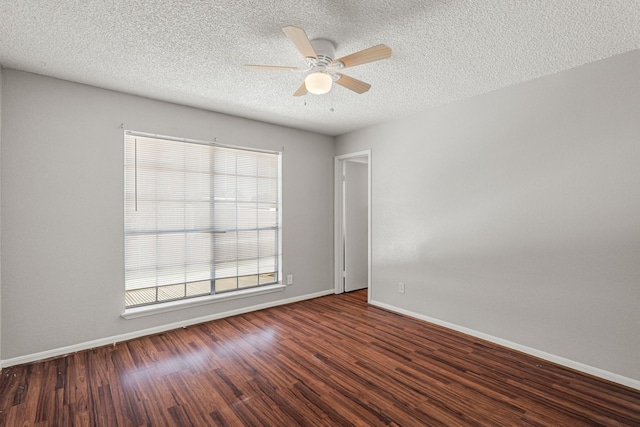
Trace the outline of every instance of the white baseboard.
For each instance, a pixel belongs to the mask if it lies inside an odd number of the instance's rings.
[[[375,306],[434,324],[478,338],[524,353],[537,357],[541,359],[604,379],[613,382],[635,389],[640,390],[640,381],[607,371],[565,358],[519,344],[471,329],[441,320],[406,310],[377,301],[372,300],[370,303]]]
[[[21,364],[30,363],[70,354],[81,351],[113,344],[145,336],[163,332],[236,315],[282,305],[319,297],[334,294],[336,290],[332,289],[315,293],[256,305],[186,320],[123,334],[72,345],[36,353],[16,357],[0,361],[0,368],[8,367]]]

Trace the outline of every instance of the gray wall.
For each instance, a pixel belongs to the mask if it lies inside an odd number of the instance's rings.
[[[594,63],[337,137],[338,155],[372,148],[372,229],[372,300],[423,316],[427,316],[640,381],[640,145],[640,50]],[[397,282],[406,282],[406,295],[398,294]]]
[[[2,264],[1,249],[0,251],[0,360],[2,360],[2,302]],[[1,175],[1,169],[2,135],[2,67],[0,67],[0,177]],[[0,187],[0,225],[1,223],[1,210],[2,212],[1,203],[1,184]],[[2,244],[2,240],[1,236],[2,232],[0,226],[0,248]]]
[[[2,161],[1,168],[2,224],[2,360],[27,355],[258,304],[298,297],[333,289],[333,159],[335,147],[333,138],[109,91],[12,70],[4,69],[2,79]],[[123,133],[121,122],[129,129],[201,140],[217,138],[221,143],[277,150],[283,149],[283,273],[295,275],[295,284],[282,292],[219,303],[130,320],[120,318],[124,305],[123,174]]]

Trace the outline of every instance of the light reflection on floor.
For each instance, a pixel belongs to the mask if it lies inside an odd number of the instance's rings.
[[[277,332],[275,328],[268,327],[259,329],[243,335],[221,337],[220,341],[203,344],[200,349],[192,346],[187,350],[181,348],[181,355],[172,355],[169,350],[155,351],[148,351],[139,347],[131,348],[131,352],[137,354],[143,353],[141,358],[145,358],[146,362],[140,362],[133,371],[124,372],[121,376],[122,384],[128,388],[140,388],[142,384],[156,383],[160,378],[176,372],[187,370],[195,372],[205,372],[223,367],[224,363],[235,356],[242,347],[249,352],[266,350],[272,346],[277,339]]]

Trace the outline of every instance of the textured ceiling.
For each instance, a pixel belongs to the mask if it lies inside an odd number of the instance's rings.
[[[445,103],[468,97],[640,48],[640,0],[408,0],[400,1],[378,0],[225,0],[221,1],[153,0],[0,0],[0,65],[12,68],[186,105],[332,135],[336,135]],[[372,84],[371,90],[361,96],[337,86],[328,95],[291,96],[305,77],[298,72],[247,71],[242,64],[305,65],[302,58],[280,28],[290,24],[304,28],[310,38],[327,38],[336,43],[338,57],[384,42],[394,50],[391,59],[350,68],[344,73]]]

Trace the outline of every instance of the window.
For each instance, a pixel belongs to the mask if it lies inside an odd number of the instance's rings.
[[[127,131],[125,135],[125,282],[127,308],[243,289],[277,283],[279,279],[280,199],[280,154],[219,146],[196,141],[179,140]]]

